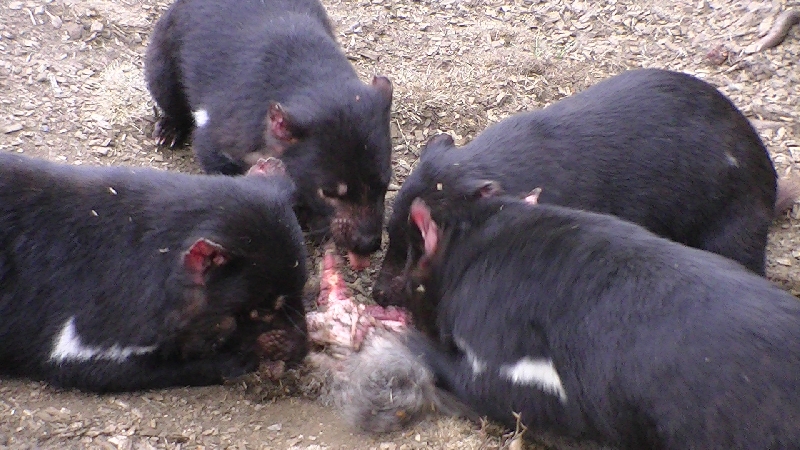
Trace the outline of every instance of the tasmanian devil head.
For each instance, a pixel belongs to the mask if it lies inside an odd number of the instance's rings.
[[[499,184],[494,181],[447,176],[443,174],[438,180],[436,189],[427,191],[413,199],[408,210],[406,233],[406,245],[407,251],[406,266],[398,277],[398,283],[393,294],[396,303],[410,310],[417,328],[429,333],[435,325],[436,294],[430,295],[431,291],[436,291],[435,284],[437,280],[436,272],[442,265],[451,245],[458,242],[502,208],[506,201],[518,202],[514,198],[501,195],[502,190]]]
[[[462,178],[451,178],[443,176],[437,190],[429,191],[414,199],[409,209],[409,246],[412,250],[414,263],[405,271],[403,291],[405,296],[401,303],[411,311],[417,329],[435,335],[438,300],[442,291],[439,280],[452,262],[449,255],[451,248],[469,240],[472,233],[483,229],[488,220],[503,209],[519,208],[523,209],[537,203],[541,188],[536,188],[521,199],[504,193],[499,183],[489,180]]]
[[[179,258],[177,271],[184,301],[171,318],[181,354],[187,358],[199,357],[206,353],[224,349],[256,355],[262,359],[300,362],[308,352],[304,307],[302,303],[302,291],[307,276],[305,264],[306,258],[302,235],[291,208],[289,188],[291,184],[280,161],[272,158],[257,162],[241,181],[252,185],[252,196],[284,197],[261,211],[238,209],[220,220],[212,221],[196,232],[197,236],[189,239]],[[245,226],[252,223],[263,224],[257,227]],[[265,213],[272,217],[256,217]]]
[[[416,265],[422,255],[422,249],[419,232],[408,219],[411,211],[412,200],[429,195],[442,195],[441,189],[447,189],[446,193],[452,193],[454,189],[470,189],[464,184],[468,177],[451,159],[457,151],[452,137],[446,134],[441,134],[430,139],[422,150],[420,161],[405,181],[394,202],[392,214],[388,222],[388,230],[389,242],[379,275],[373,288],[373,299],[382,306],[407,306],[405,302],[412,293],[407,290],[411,286],[408,277],[410,272]]]
[[[368,255],[380,249],[385,195],[391,174],[391,144],[389,121],[392,96],[392,85],[386,77],[375,76],[369,86],[357,80],[350,80],[341,84],[332,83],[325,93],[311,96],[299,94],[282,103],[272,102],[265,120],[265,144],[267,153],[280,157],[286,164],[297,185],[300,202],[297,209],[301,222],[314,236],[326,235],[328,230],[338,246],[347,250],[352,267],[359,270],[369,264]]]

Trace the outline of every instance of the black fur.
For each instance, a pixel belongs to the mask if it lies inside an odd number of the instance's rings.
[[[285,345],[281,357],[297,363],[307,354],[306,324],[301,296],[306,277],[303,235],[291,209],[294,187],[289,177],[253,175],[238,177],[187,175],[140,168],[74,167],[0,153],[0,343],[0,373],[46,380],[58,386],[105,392],[215,383],[254,369],[260,360],[256,340],[263,332],[280,338]],[[50,360],[59,335],[70,316],[84,347],[156,347],[155,351],[115,361],[106,358]],[[250,317],[253,310],[274,316],[269,326]],[[208,245],[219,247],[206,258],[193,258],[190,250],[209,249]]]
[[[406,222],[412,199],[436,187],[446,173],[457,173],[464,177],[498,180],[508,192],[519,194],[541,186],[540,202],[611,214],[639,224],[666,238],[735,259],[758,274],[764,274],[766,241],[776,199],[776,174],[766,149],[747,119],[714,87],[689,75],[661,70],[649,69],[630,71],[601,82],[587,90],[538,111],[517,114],[487,129],[466,146],[455,148],[449,136],[434,137],[423,152],[420,161],[399,191],[388,226],[389,245],[373,295],[380,305],[400,305],[407,292],[407,272],[419,258],[418,235]]]
[[[408,341],[415,354],[424,355],[439,383],[477,412],[514,427],[513,411],[521,414],[522,422],[536,431],[548,431],[626,449],[800,449],[800,371],[800,304],[797,299],[731,260],[660,238],[639,226],[614,217],[549,205],[533,206],[507,196],[471,199],[445,190],[423,195],[439,228],[437,248],[421,260],[420,276],[425,288],[422,301],[433,307],[433,317],[425,318],[433,327],[437,345],[419,338]],[[516,386],[500,373],[500,367],[526,357],[551,359],[566,393],[564,400],[535,386]],[[464,350],[468,347],[486,367],[476,375]],[[455,192],[464,192],[462,182]]]
[[[159,140],[180,142],[190,134],[194,123],[191,112],[201,110],[209,112],[207,125],[193,129],[192,148],[207,173],[243,174],[259,155],[270,155],[282,158],[297,185],[300,198],[298,213],[302,223],[316,232],[324,231],[334,213],[336,220],[331,231],[338,245],[363,256],[380,248],[384,198],[391,174],[391,144],[389,126],[392,88],[388,78],[376,77],[371,86],[362,82],[335,40],[329,20],[321,4],[315,0],[177,0],[155,26],[146,54],[145,71],[149,90],[163,111],[156,133]],[[274,135],[269,113],[278,104],[284,121],[276,125],[285,135]],[[346,194],[336,194],[339,182],[347,186]]]

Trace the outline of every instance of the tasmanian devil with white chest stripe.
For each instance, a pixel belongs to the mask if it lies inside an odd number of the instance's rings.
[[[246,176],[234,177],[180,174],[141,168],[74,167],[7,154],[0,155],[0,374],[45,380],[55,385],[100,392],[211,384],[254,370],[262,360],[298,363],[308,352],[305,316],[301,297],[306,278],[304,237],[292,209],[294,185],[278,160],[259,161]]]
[[[532,432],[546,431],[625,449],[757,449],[800,448],[800,371],[800,301],[732,260],[658,237],[640,226],[609,216],[544,204],[536,205],[501,193],[497,183],[463,178],[442,181],[441,188],[412,201],[409,218],[424,239],[424,253],[413,274],[425,288],[411,311],[424,320],[433,341],[412,333],[406,342],[431,368],[438,384],[480,414],[514,427],[516,412]]]
[[[391,145],[389,123],[393,87],[387,78],[375,75],[370,86],[362,82],[336,42],[331,24],[323,7],[317,0],[177,0],[156,24],[146,53],[145,72],[148,88],[163,113],[156,126],[155,135],[159,142],[173,146],[183,141],[192,133],[192,148],[205,172],[233,175],[245,172],[254,161],[264,156],[280,157],[297,185],[299,201],[296,210],[301,223],[316,235],[331,233],[337,245],[348,251],[352,267],[361,269],[369,263],[368,255],[380,248],[385,196],[391,173]]]

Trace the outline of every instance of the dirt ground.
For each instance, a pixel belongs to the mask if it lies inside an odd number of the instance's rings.
[[[459,143],[467,142],[486,126],[520,110],[540,108],[627,68],[658,67],[690,72],[718,86],[755,123],[781,175],[792,175],[800,153],[800,69],[800,27],[795,27],[781,46],[754,53],[748,46],[770,27],[777,12],[800,5],[797,1],[671,0],[551,0],[323,0],[337,28],[340,42],[365,81],[374,73],[388,74],[395,86],[393,123],[394,177],[388,203],[416,160],[421,144],[438,131],[451,132]],[[0,149],[78,165],[133,165],[199,173],[189,147],[173,151],[158,149],[150,137],[154,121],[153,105],[143,82],[142,61],[150,30],[168,2],[157,0],[1,0],[0,5]],[[375,438],[348,429],[333,409],[314,397],[292,396],[266,401],[252,382],[224,386],[105,396],[58,391],[39,383],[5,380],[0,381],[0,448],[211,449],[412,449],[417,448],[466,449],[518,447],[500,434],[459,420],[427,420],[408,431]],[[775,222],[768,252],[768,276],[797,295],[800,291],[800,207]],[[381,256],[377,254],[370,269],[359,275],[347,274],[351,285],[360,297],[367,297]]]

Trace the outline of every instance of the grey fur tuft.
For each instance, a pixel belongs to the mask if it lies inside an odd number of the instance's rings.
[[[416,331],[397,332],[385,330],[373,330],[358,352],[353,352],[344,360],[322,353],[309,354],[309,363],[317,368],[318,373],[325,374],[327,388],[323,396],[324,403],[335,405],[348,425],[360,431],[376,434],[398,431],[409,427],[432,414],[466,418],[477,423],[481,418],[451,394],[437,387],[432,373],[421,358],[416,357],[406,344],[407,335]]]
[[[413,355],[403,343],[401,338],[393,333],[386,332],[373,334],[363,346],[360,352],[354,353],[344,362],[344,369],[335,377],[333,389],[335,403],[342,413],[347,423],[360,430],[373,433],[382,433],[400,430],[415,423],[436,410],[436,389],[433,376],[420,360]]]

